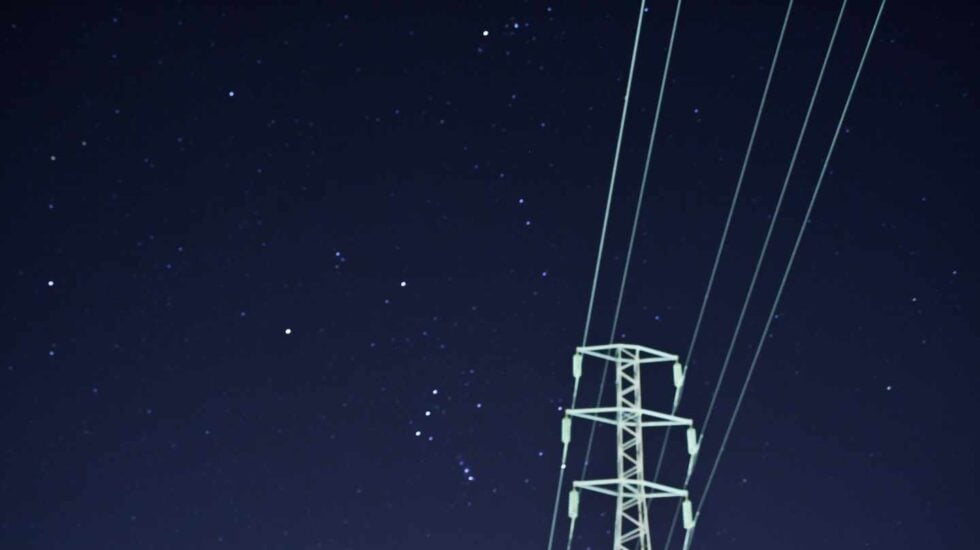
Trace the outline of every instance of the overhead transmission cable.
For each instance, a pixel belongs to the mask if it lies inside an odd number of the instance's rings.
[[[614,344],[630,263],[647,183],[656,134],[658,127],[662,104],[676,33],[678,22],[683,0],[678,0],[676,6],[658,96],[648,147],[645,164],[624,265],[609,341]],[[597,424],[592,422],[588,440],[581,478],[585,480],[591,455]],[[597,394],[595,408],[600,406],[608,374],[609,361],[605,361]]]
[[[787,187],[793,173],[798,156],[826,70],[847,4],[847,0],[843,0],[835,24],[808,106],[781,189],[780,194],[761,249],[750,284],[743,302],[737,322],[710,402],[706,414],[699,441],[703,441],[709,421],[713,412],[724,376],[730,363],[732,353],[740,332],[742,323],[753,293],[756,282],[780,211]],[[668,548],[676,527],[676,520],[679,509],[675,512],[664,548]],[[694,469],[690,468],[686,477],[684,488],[687,489]],[[697,508],[698,512],[702,509],[703,499]]]
[[[694,330],[687,352],[684,358],[684,367],[682,373],[682,380],[686,377],[687,371],[692,361],[693,354],[709,299],[715,280],[721,257],[725,246],[737,203],[740,195],[744,178],[755,142],[757,133],[768,95],[774,72],[780,53],[794,0],[790,0],[783,21],[767,77],[737,181],[725,224],[715,256],[708,282],[703,296]],[[654,472],[653,481],[657,482],[669,441],[669,437],[672,426],[667,426]],[[679,407],[684,385],[677,388],[677,395],[674,401],[671,414],[676,414]]]
[[[700,514],[720,462],[727,445],[734,424],[745,396],[775,314],[808,223],[816,200],[820,190],[841,130],[845,118],[850,105],[887,0],[882,0],[864,49],[826,155],[804,217],[800,227],[766,322],[756,347],[750,366],[743,383],[732,415],[727,426],[721,447],[714,462],[700,500],[695,517]]]
[[[625,259],[609,339],[610,343],[614,343],[626,285],[635,240],[649,173],[656,133],[658,127],[666,83],[675,40],[678,22],[683,0],[678,0],[676,6],[657,101],[640,188]],[[582,480],[586,478],[597,425],[592,422],[590,429],[581,475]],[[596,398],[596,407],[600,406],[608,376],[609,364],[608,359],[604,364],[600,379],[600,383]],[[571,550],[573,538],[571,532],[566,545],[566,550]]]
[[[646,0],[641,0],[639,14],[637,22],[623,106],[614,157],[598,249],[582,341],[582,345],[586,346],[590,326],[608,223],[614,191],[623,137],[639,43]],[[566,461],[564,450],[554,504],[547,549],[552,550],[559,506],[563,484]],[[575,378],[571,407],[575,407],[578,391],[579,379]]]
[[[727,350],[724,361],[702,424],[700,437],[702,440],[710,422],[725,375],[730,364],[732,355],[754,291],[781,209],[798,156],[813,110],[837,34],[847,0],[843,0],[825,57],[811,96],[808,106],[780,192],[753,273],[750,283],[741,307],[734,331]]]
[[[730,207],[700,308],[698,317],[685,360],[682,379],[686,378],[687,370],[691,364],[695,347],[706,308],[715,279],[744,179],[768,96],[776,66],[778,62],[794,2],[789,0],[783,20],[764,88],[757,111]],[[659,453],[654,475],[654,483],[658,479],[669,442],[670,427],[668,427]],[[665,544],[665,549],[669,547],[682,506],[679,502],[675,508],[668,535]],[[723,367],[712,397],[712,406],[717,396],[728,362],[725,367]],[[676,415],[683,389],[683,384],[678,390],[671,413]],[[693,470],[693,463],[685,476],[684,489],[688,487]],[[703,439],[707,422],[707,418],[701,429],[701,437],[698,442],[698,447]],[[759,266],[765,254],[765,247],[759,259]],[[773,221],[778,215],[779,207],[777,206]]]

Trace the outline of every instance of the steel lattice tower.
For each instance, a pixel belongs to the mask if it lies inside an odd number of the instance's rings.
[[[578,347],[573,358],[573,374],[576,386],[581,378],[584,355],[611,362],[615,369],[615,406],[567,409],[562,424],[563,460],[562,469],[566,468],[565,459],[571,438],[572,417],[615,426],[616,432],[617,478],[575,480],[569,496],[569,547],[572,539],[579,506],[579,491],[586,490],[616,497],[616,509],[613,550],[652,550],[648,512],[649,498],[683,498],[684,527],[689,535],[694,524],[691,504],[686,490],[660,484],[645,478],[643,447],[643,428],[675,426],[686,426],[689,458],[688,470],[692,469],[697,451],[698,443],[692,420],[642,408],[641,372],[658,363],[672,363],[676,400],[683,382],[683,369],[676,356],[642,346],[627,344],[611,344],[607,345]]]

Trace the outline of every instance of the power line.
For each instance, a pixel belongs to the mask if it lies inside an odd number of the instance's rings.
[[[843,0],[809,103],[754,271],[706,413],[700,436],[694,444],[694,432],[689,432],[689,451],[692,455],[682,491],[687,494],[697,457],[696,449],[700,447],[717,403],[717,399],[734,351],[772,237],[812,114],[847,5],[847,0]],[[724,452],[781,297],[832,154],[886,2],[882,0],[828,151],[767,320],[711,470],[700,502],[692,520],[689,500],[684,500],[685,528],[690,531],[684,542],[687,550],[693,537],[693,527],[700,514]],[[683,371],[675,363],[675,382],[677,386],[672,413],[679,407],[683,384],[676,381],[678,376],[683,380],[691,361],[732,221],[781,49],[793,4],[790,0],[786,12],[735,190],[696,322]],[[582,347],[586,346],[588,340],[615,186],[645,9],[645,0],[641,1],[619,129],[582,340]],[[682,1],[678,0],[663,72],[641,185],[639,192],[610,335],[610,343],[614,342],[646,187]],[[558,507],[567,463],[568,442],[563,430],[563,453],[549,536],[548,549],[553,549]],[[593,423],[581,476],[586,477],[595,431]],[[608,359],[603,369],[596,407],[600,405],[609,368]],[[665,436],[653,480],[659,475],[669,439]],[[666,540],[665,548],[669,547],[681,507],[679,503]],[[575,409],[579,388],[579,375],[576,373],[571,405]],[[572,540],[570,531],[568,544],[570,550]]]
[[[859,63],[822,167],[786,267],[784,271],[766,323],[759,340],[749,369],[740,391],[732,416],[729,421],[719,452],[715,460],[696,512],[695,517],[700,514],[723,454],[726,448],[732,429],[742,404],[771,324],[784,290],[787,279],[794,262],[814,205],[820,190],[845,117],[851,102],[887,0],[882,0]]]
[[[701,304],[694,330],[685,359],[683,377],[686,377],[687,370],[690,366],[706,308],[715,279],[737,203],[740,196],[742,185],[768,95],[775,68],[778,60],[794,0],[790,0],[784,18],[758,109],[755,118],[752,130],[722,234],[711,271],[709,279]],[[653,478],[655,483],[659,476],[669,439],[671,427],[667,427],[658,458]],[[677,391],[677,395],[672,408],[672,414],[676,414],[684,388],[682,384]]]
[[[676,33],[681,8],[683,0],[677,1],[666,57],[665,64],[659,89],[654,119],[651,131],[645,165],[638,197],[625,261],[609,341],[614,342],[630,264],[648,177],[656,133],[658,127],[662,104]],[[581,477],[586,478],[595,433],[597,425],[592,423],[590,430]],[[608,373],[609,362],[605,361],[603,369],[599,389],[596,400],[596,408],[600,405]]]
[[[611,329],[609,339],[610,343],[614,342],[616,333],[630,265],[641,211],[647,183],[656,133],[658,127],[666,83],[681,9],[683,0],[678,0],[676,7],[663,71],[658,96],[642,178],[629,241]],[[592,422],[590,430],[581,476],[582,480],[586,478],[597,425]],[[600,405],[608,376],[609,362],[605,360],[596,399],[596,408]],[[570,533],[566,549],[571,550],[572,538]]]
[[[614,342],[616,333],[630,265],[641,211],[647,183],[655,138],[660,116],[669,67],[676,35],[676,31],[683,0],[677,0],[664,68],[662,75],[648,149],[630,236],[609,339],[610,343]],[[590,429],[581,476],[582,480],[586,478],[597,425],[592,422]],[[596,398],[596,408],[600,405],[608,376],[609,362],[605,361]],[[571,548],[572,540],[570,536],[567,545],[567,550]]]
[[[711,417],[736,343],[765,257],[781,208],[798,156],[826,70],[847,4],[847,0],[843,0],[835,24],[808,106],[780,192],[749,286],[742,304],[737,322],[724,359],[722,367],[707,410],[704,422],[701,428],[700,441],[703,441]],[[677,515],[675,511],[675,519],[671,524],[665,547],[669,546],[676,527],[676,519]],[[688,487],[693,472],[693,468],[688,471],[684,487]],[[703,501],[697,506],[700,512]]]
[[[772,237],[798,156],[813,110],[837,34],[847,0],[843,0],[827,51],[821,67],[793,153],[777,201],[746,295],[744,299],[726,355],[701,428],[701,436],[702,440],[707,429],[728,367],[752,296]]]
[[[589,331],[603,252],[614,190],[625,124],[639,43],[646,0],[641,0],[632,53],[625,95],[610,181],[593,278],[583,336],[582,346],[586,346]],[[554,504],[547,550],[552,550],[565,469],[565,457],[563,455]],[[579,378],[575,378],[572,400],[572,408],[574,408],[577,398]]]

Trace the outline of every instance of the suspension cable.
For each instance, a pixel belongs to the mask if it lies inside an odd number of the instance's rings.
[[[646,0],[641,0],[627,82],[626,90],[618,134],[602,226],[584,330],[582,345],[586,345],[590,326],[604,246],[613,196],[625,124],[639,43]],[[554,504],[547,549],[552,550],[565,469],[565,457],[563,457]],[[575,407],[578,391],[578,377],[574,384],[571,408]]]
[[[695,347],[707,305],[713,286],[720,261],[727,239],[729,230],[740,194],[744,178],[751,155],[771,84],[774,72],[780,53],[794,0],[790,0],[783,21],[770,67],[754,122],[752,130],[737,181],[734,193],[706,288],[703,297],[692,337],[685,358],[682,378],[684,378],[691,363]],[[653,481],[657,482],[669,440],[670,431],[672,427],[667,426],[656,465]],[[674,402],[671,414],[677,414],[684,386],[682,384],[677,390],[677,397]]]
[[[808,106],[780,192],[749,286],[741,308],[734,332],[731,339],[707,410],[699,439],[699,443],[703,440],[718,397],[723,380],[730,362],[733,351],[761,269],[785,196],[812,113],[813,108],[820,89],[848,0],[843,0],[835,24]],[[688,488],[694,468],[690,468],[685,480],[684,489]],[[667,542],[668,546],[676,527],[676,521],[671,524]]]
[[[625,261],[610,335],[609,342],[614,343],[619,318],[627,280],[628,273],[646,187],[661,109],[676,33],[681,8],[683,0],[677,1],[666,57],[665,65],[663,70],[645,164],[639,192]],[[592,422],[582,470],[581,478],[586,479],[597,424]],[[609,360],[604,365],[595,407],[599,407],[608,375]]]
[[[657,128],[658,128],[664,94],[676,33],[681,7],[684,0],[678,0],[675,10],[664,68],[662,75],[649,143],[629,241],[611,329],[609,339],[609,343],[614,343],[630,264],[641,211],[647,183]],[[592,422],[590,429],[581,475],[581,480],[586,478],[597,425]],[[608,376],[609,364],[608,360],[604,362],[599,389],[596,396],[596,407],[600,406]],[[571,532],[567,543],[566,550],[571,550],[572,540]]]
[[[715,460],[697,508],[696,516],[700,514],[723,454],[725,450],[734,424],[742,404],[771,324],[775,316],[789,274],[794,262],[816,200],[820,190],[844,120],[851,102],[887,0],[882,0],[864,49],[862,55],[820,172],[786,267],[784,271],[766,323],[756,347],[752,361],[743,384],[732,416],[729,421],[719,452]]]

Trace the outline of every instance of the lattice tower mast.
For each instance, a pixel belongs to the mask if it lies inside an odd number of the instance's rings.
[[[615,402],[613,406],[566,409],[562,424],[563,459],[562,470],[567,467],[566,461],[572,432],[572,419],[576,418],[614,426],[616,430],[617,477],[575,480],[569,496],[569,549],[574,535],[575,523],[579,513],[580,491],[590,491],[616,497],[616,505],[613,550],[652,550],[648,504],[651,498],[682,498],[683,522],[686,532],[684,548],[687,549],[694,524],[691,501],[686,490],[657,483],[645,477],[644,458],[644,428],[656,428],[672,426],[687,426],[688,472],[693,468],[698,449],[697,435],[692,420],[643,408],[641,384],[641,373],[659,364],[667,363],[673,365],[674,401],[678,399],[684,380],[684,370],[677,356],[643,346],[628,344],[610,344],[578,347],[573,358],[573,376],[577,385],[582,377],[583,359],[587,356],[611,362],[615,369]]]

